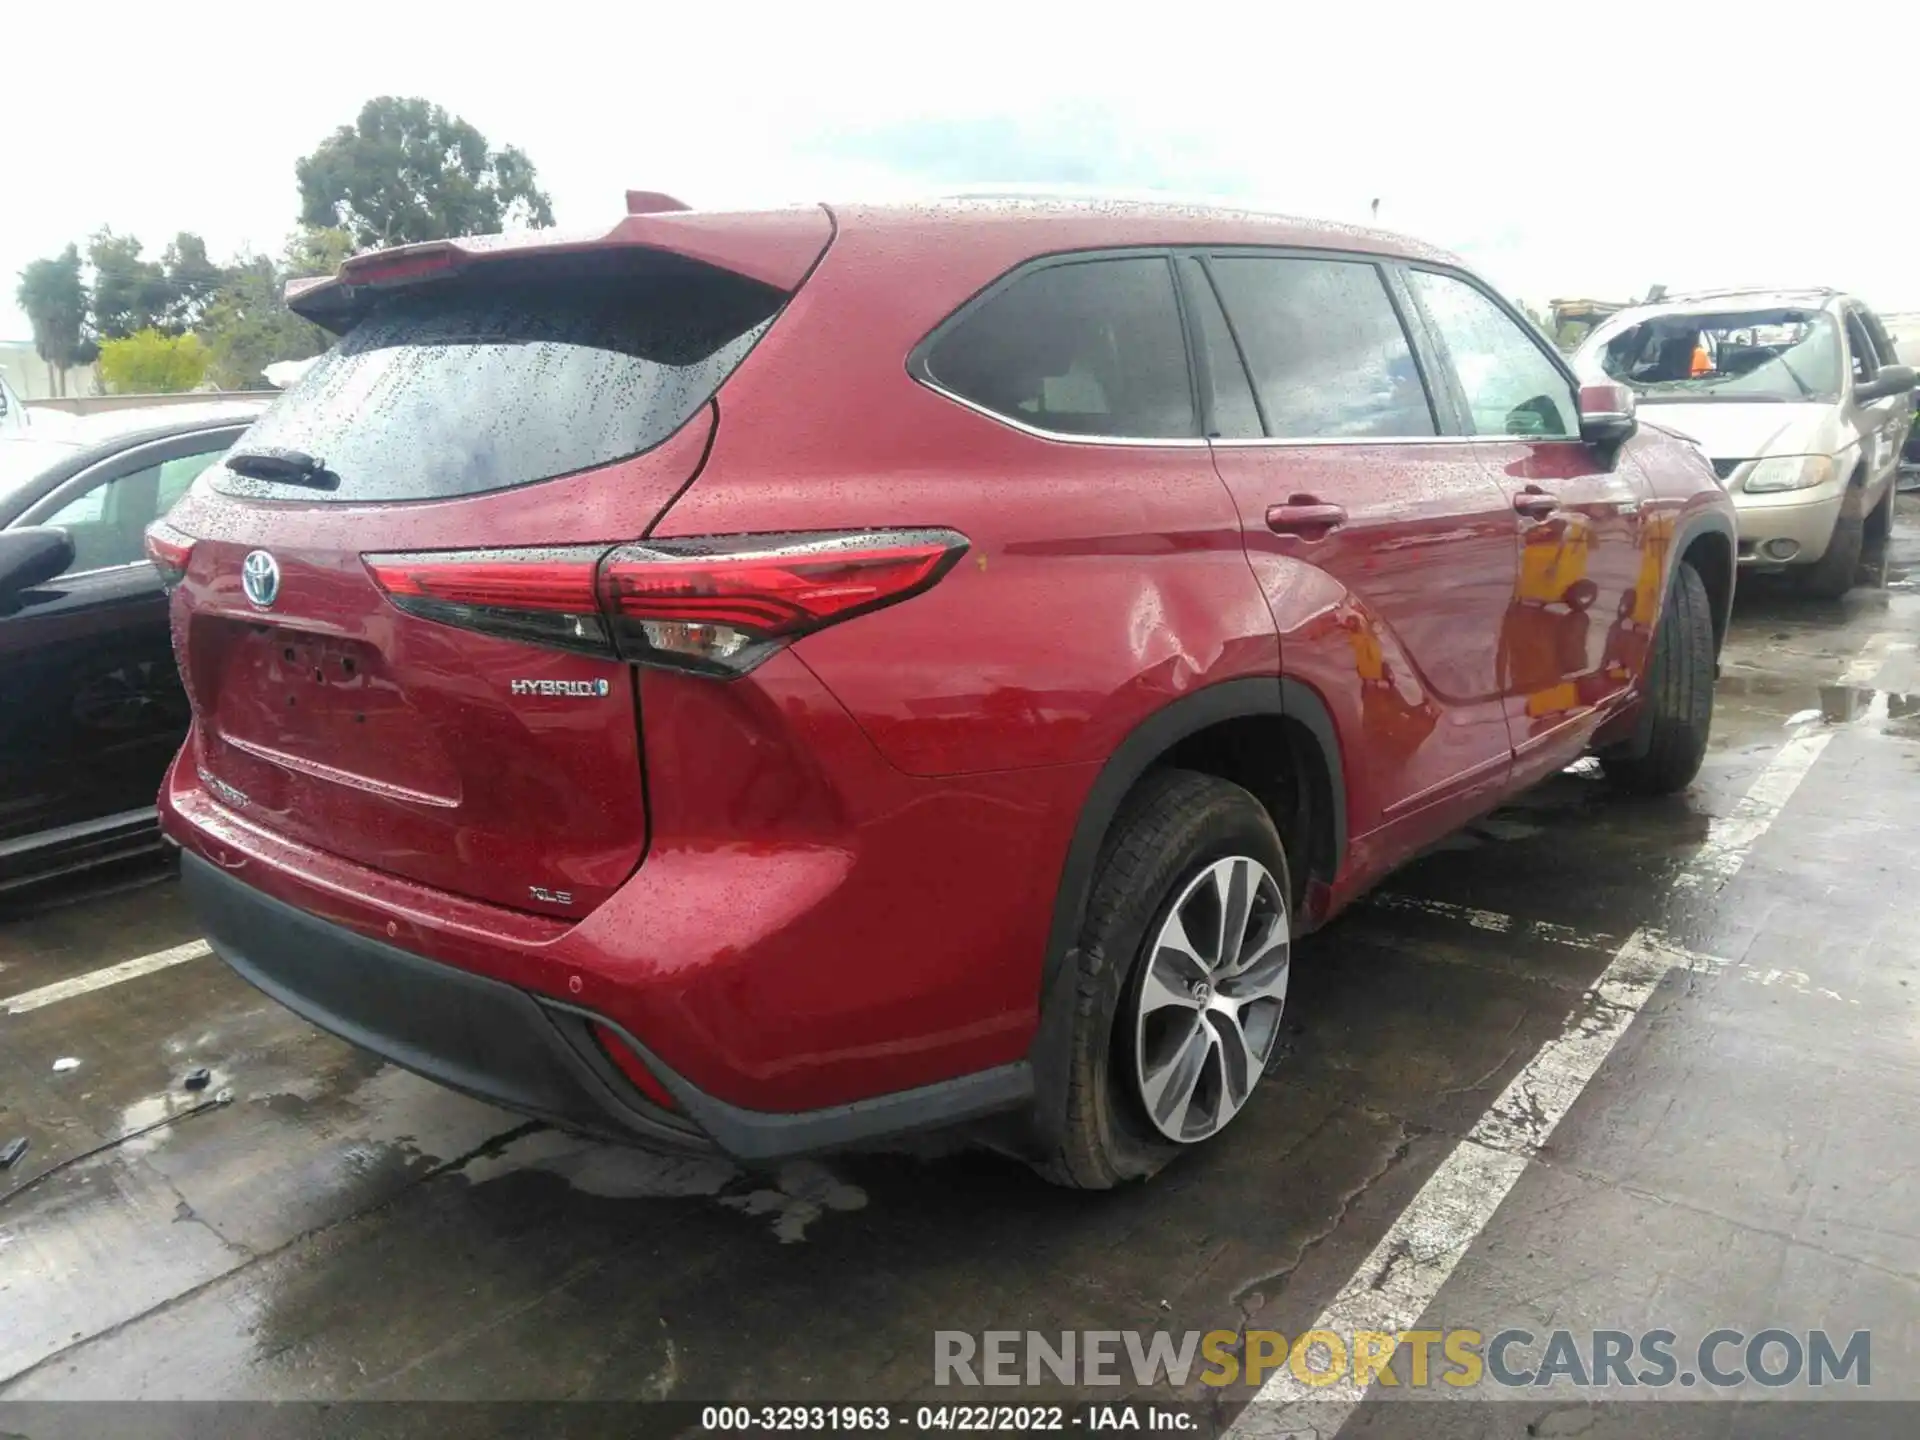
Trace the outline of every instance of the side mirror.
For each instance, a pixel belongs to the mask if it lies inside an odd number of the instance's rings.
[[[73,561],[75,553],[72,539],[66,530],[57,527],[31,526],[0,533],[0,601],[61,574]]]
[[[1881,368],[1872,380],[1855,385],[1854,398],[1857,403],[1867,403],[1915,389],[1920,376],[1913,367],[1902,365],[1888,365]]]
[[[1626,385],[1610,382],[1583,383],[1579,392],[1579,414],[1582,440],[1609,457],[1637,432],[1636,400],[1633,390]]]

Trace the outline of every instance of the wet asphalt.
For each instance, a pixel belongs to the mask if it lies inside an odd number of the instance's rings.
[[[953,1401],[932,1383],[935,1330],[1300,1330],[1320,1314],[1454,1147],[1540,1047],[1561,1036],[1624,937],[1652,925],[1713,963],[1663,981],[1433,1299],[1425,1323],[1495,1330],[1871,1330],[1873,1399],[1920,1401],[1920,873],[1920,506],[1907,499],[1878,585],[1828,604],[1744,580],[1717,694],[1712,753],[1697,785],[1669,801],[1627,800],[1580,768],[1554,779],[1392,878],[1381,893],[1299,949],[1284,1054],[1259,1098],[1224,1137],[1145,1184],[1101,1196],[1060,1192],[998,1156],[938,1137],[894,1153],[825,1157],[750,1177],[717,1160],[671,1159],[575,1140],[433,1086],[314,1030],[205,957],[0,1019],[0,1143],[25,1136],[29,1151],[0,1177],[0,1399]],[[1920,1434],[1920,1405],[1828,1411],[1720,1403],[1588,1409],[1585,1396],[1518,1394],[1494,1404],[1368,1403],[1345,1435]],[[0,999],[197,938],[167,871],[143,864],[35,898],[0,915]],[[1674,876],[1795,734],[1833,737],[1724,887],[1676,891]],[[1226,1421],[1248,1391],[1189,1385],[1177,1393]],[[373,1429],[367,1411],[347,1408],[329,1434]]]

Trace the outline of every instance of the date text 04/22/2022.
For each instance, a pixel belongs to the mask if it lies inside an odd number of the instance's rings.
[[[915,1405],[811,1405],[705,1406],[701,1413],[702,1431],[761,1433],[771,1431],[830,1433],[884,1432],[892,1429],[973,1433],[1096,1431],[1147,1431],[1181,1433],[1198,1429],[1199,1419],[1184,1406],[1123,1402],[1065,1406],[1053,1404],[1029,1405],[955,1404]]]

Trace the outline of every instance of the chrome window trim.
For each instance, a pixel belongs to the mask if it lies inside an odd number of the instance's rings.
[[[1453,435],[1216,438],[1180,437],[1094,436],[1052,431],[1020,421],[961,396],[918,374],[911,378],[922,387],[966,409],[1013,430],[1043,440],[1065,444],[1143,448],[1251,448],[1404,445],[1470,445],[1476,442],[1505,442],[1583,444],[1579,436]]]
[[[1413,320],[1432,330],[1416,300],[1413,314],[1403,313],[1393,278],[1419,268],[1459,281],[1489,300],[1568,384],[1574,412],[1578,416],[1579,381],[1565,358],[1553,351],[1514,308],[1471,273],[1448,263],[1385,253],[1253,244],[1187,244],[1095,248],[1036,256],[1013,266],[946,316],[915,345],[906,366],[909,379],[926,390],[1017,433],[1053,443],[1084,446],[1179,449],[1471,444],[1477,442],[1585,445],[1580,433],[1556,436],[1528,436],[1507,434],[1439,433],[1417,435],[1225,438],[1201,436],[1161,437],[1093,435],[1054,431],[1010,416],[949,389],[936,380],[920,358],[926,346],[955,319],[998,288],[1023,275],[1054,266],[1140,256],[1161,256],[1172,262],[1186,255],[1202,260],[1214,255],[1332,260],[1373,265],[1380,272],[1383,288],[1398,316],[1436,424],[1445,423],[1439,411],[1441,399],[1413,331]],[[1183,303],[1178,273],[1169,270],[1177,301]],[[1442,348],[1436,355],[1451,372],[1451,359]],[[1189,348],[1188,364],[1191,377],[1194,361]]]
[[[1085,263],[1108,259],[1159,256],[1171,263],[1186,255],[1202,261],[1215,254],[1332,260],[1373,265],[1381,276],[1383,289],[1406,331],[1409,317],[1400,313],[1390,278],[1404,258],[1386,253],[1240,243],[1104,247],[1039,255],[1015,265],[959,305],[918,341],[907,359],[907,374],[916,385],[1013,431],[1054,443],[1085,446],[1184,449],[1218,446],[1245,447],[1460,443],[1480,438],[1467,434],[1426,434],[1410,436],[1270,437],[1217,438],[1204,436],[1165,437],[1092,435],[1055,431],[1032,424],[979,403],[942,385],[924,364],[924,350],[948,326],[991,293],[1021,276],[1058,265]],[[1438,406],[1438,399],[1411,332],[1407,337],[1430,409]],[[1187,328],[1180,276],[1170,268],[1169,278],[1182,313],[1183,340]],[[1190,380],[1194,379],[1194,358],[1189,344],[1187,358]]]
[[[1518,440],[1531,438],[1516,436],[1480,436],[1456,434],[1450,435],[1298,437],[1268,437],[1214,440],[1208,443],[1220,448],[1243,448],[1408,445],[1466,445],[1493,440]],[[1563,440],[1567,437],[1544,437],[1550,440]]]
[[[1013,418],[949,390],[927,376],[910,372],[910,378],[926,389],[969,410],[1022,433],[1041,439],[1069,444],[1138,447],[1185,448],[1206,447],[1210,442],[1203,437],[1152,437],[1089,435],[1054,431]]]
[[[961,395],[938,382],[926,362],[927,353],[939,337],[980,304],[1027,276],[1056,268],[1118,260],[1157,259],[1165,263],[1168,295],[1173,302],[1195,425],[1200,424],[1202,407],[1195,386],[1194,360],[1188,345],[1187,322],[1179,279],[1173,267],[1181,247],[1151,244],[1101,247],[1046,253],[1018,262],[956,306],[918,340],[905,358],[908,378],[932,392],[1018,432],[1056,443],[1144,448],[1195,448],[1209,443],[1203,435],[1161,437],[1094,435],[1055,431],[1026,422]]]

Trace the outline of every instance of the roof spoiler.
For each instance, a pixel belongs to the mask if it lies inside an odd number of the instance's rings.
[[[685,202],[665,193],[629,189],[626,193],[626,206],[628,215],[638,215],[689,211],[693,208]]]
[[[653,192],[629,191],[627,216],[608,231],[582,233],[545,230],[445,239],[365,252],[346,259],[334,275],[289,280],[283,293],[289,310],[336,333],[346,333],[379,294],[426,285],[495,265],[602,255],[617,251],[653,252],[668,264],[675,260],[735,273],[789,294],[797,290],[830,243],[835,227],[826,208],[816,205],[758,212],[695,212],[673,197]]]

